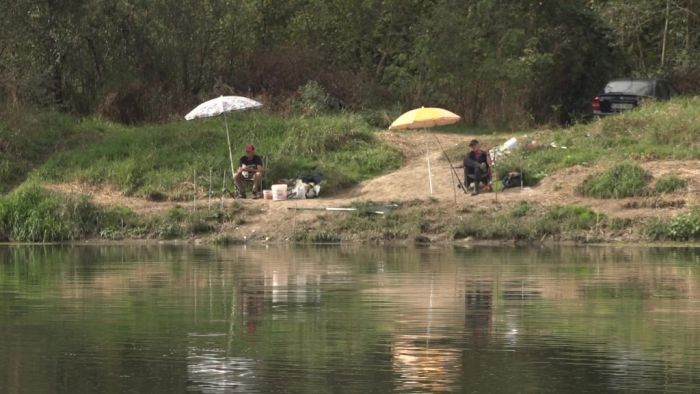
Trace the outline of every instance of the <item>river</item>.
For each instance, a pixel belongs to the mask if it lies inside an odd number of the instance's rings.
[[[685,248],[577,247],[538,248],[512,247],[440,248],[321,247],[265,246],[224,248],[170,245],[90,246],[0,246],[0,393],[273,393],[464,392],[487,393],[656,391],[675,392],[700,392],[700,249]]]

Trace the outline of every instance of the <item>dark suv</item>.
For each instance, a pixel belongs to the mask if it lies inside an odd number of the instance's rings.
[[[652,100],[667,100],[679,94],[675,89],[668,81],[657,79],[644,80],[638,79],[617,79],[609,82],[605,87],[602,93],[596,96],[592,99],[592,104],[593,114],[599,116],[612,115],[638,106]]]

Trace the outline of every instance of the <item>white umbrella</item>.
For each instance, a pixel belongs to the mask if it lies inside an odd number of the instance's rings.
[[[217,116],[223,114],[225,122],[227,140],[232,176],[235,172],[231,147],[230,138],[226,115],[227,112],[240,111],[259,108],[263,105],[259,102],[245,97],[237,96],[220,96],[220,97],[204,102],[188,113],[185,117],[186,120],[191,120],[201,118]]]

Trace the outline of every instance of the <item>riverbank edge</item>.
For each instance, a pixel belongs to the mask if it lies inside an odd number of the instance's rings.
[[[652,241],[648,242],[636,241],[619,241],[593,242],[589,243],[573,241],[549,241],[541,243],[509,240],[485,240],[455,241],[432,243],[414,243],[406,241],[397,241],[381,243],[375,243],[367,241],[350,241],[331,243],[321,243],[286,241],[282,240],[274,241],[251,240],[222,245],[205,238],[197,238],[166,240],[158,239],[137,239],[107,240],[99,238],[59,242],[0,242],[0,247],[22,247],[55,246],[80,247],[105,246],[113,247],[122,246],[187,246],[208,247],[213,246],[224,247],[247,246],[254,247],[285,246],[306,247],[311,246],[352,247],[373,246],[395,248],[417,247],[422,248],[446,248],[505,247],[539,247],[546,248],[569,247],[658,248],[668,248],[672,249],[685,248],[700,249],[700,242],[668,242]]]
[[[335,213],[325,212],[288,213],[287,217],[276,217],[276,212],[265,212],[256,206],[236,206],[235,218],[217,222],[221,215],[213,215],[209,221],[202,222],[202,213],[184,211],[184,217],[174,218],[172,211],[159,215],[138,215],[140,222],[132,228],[125,227],[120,231],[103,231],[78,238],[54,242],[0,242],[0,245],[212,245],[224,246],[245,245],[255,246],[276,245],[323,245],[356,246],[372,245],[392,247],[478,247],[487,246],[510,247],[568,247],[601,246],[660,247],[700,247],[700,242],[696,240],[651,239],[652,229],[670,227],[674,218],[699,215],[695,210],[664,219],[655,217],[611,218],[598,214],[590,208],[575,205],[549,206],[527,204],[527,212],[523,212],[525,203],[504,205],[486,210],[463,207],[447,208],[428,204],[423,201],[404,202],[395,212],[378,215],[366,211],[367,202],[355,204],[356,212]],[[156,236],[159,227],[178,228],[167,236]],[[205,222],[207,231],[203,233],[191,233]],[[145,233],[139,226],[147,226],[153,232]]]

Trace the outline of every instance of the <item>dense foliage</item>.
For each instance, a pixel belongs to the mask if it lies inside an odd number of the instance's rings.
[[[609,77],[667,75],[688,92],[698,90],[699,26],[700,3],[696,0],[573,0],[569,1],[435,0],[185,0],[171,1],[99,0],[53,1],[19,0],[0,3],[0,98],[5,106],[40,105],[80,114],[99,112],[111,119],[129,123],[159,120],[181,115],[194,104],[217,94],[238,93],[262,98],[271,109],[286,110],[301,87],[314,80],[331,95],[323,98],[335,108],[384,108],[441,105],[458,111],[469,124],[508,125],[569,121],[585,113],[589,99]]]

